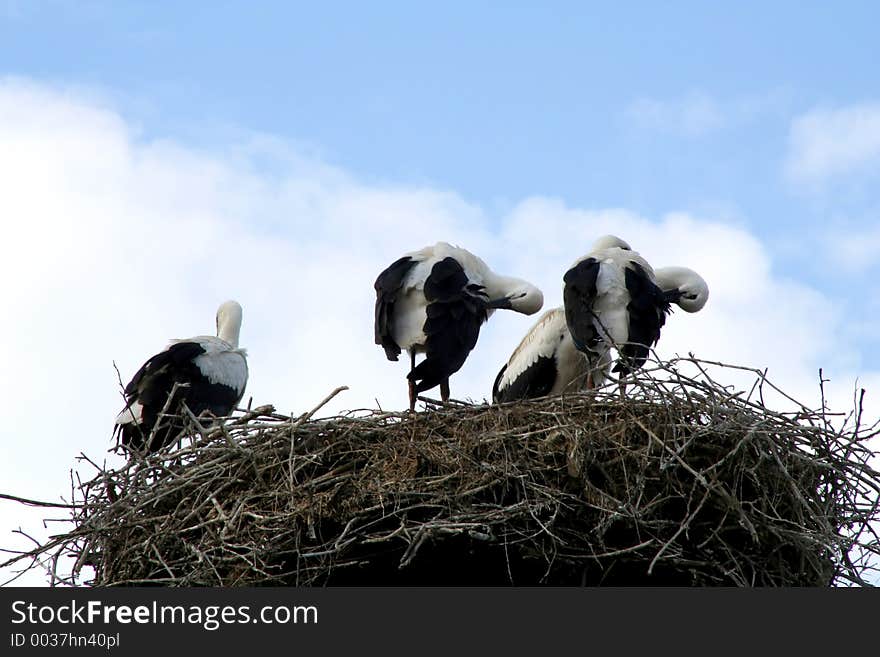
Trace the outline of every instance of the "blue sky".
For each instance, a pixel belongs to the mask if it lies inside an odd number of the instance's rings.
[[[111,96],[146,137],[174,137],[195,145],[215,145],[242,131],[264,132],[290,141],[330,162],[366,178],[451,189],[475,202],[502,209],[532,194],[558,197],[578,207],[624,207],[653,216],[673,209],[702,211],[744,223],[773,244],[781,267],[802,269],[814,284],[829,273],[803,258],[802,239],[820,240],[829,224],[859,225],[878,220],[877,195],[856,186],[806,192],[788,183],[782,174],[792,117],[816,107],[836,107],[877,99],[880,43],[875,37],[880,11],[876,3],[773,2],[499,3],[332,3],[244,2],[5,2],[0,37],[0,64],[6,73],[89,87]],[[667,113],[690,103],[704,106],[696,126],[682,126]],[[835,290],[847,282],[827,281]]]
[[[543,288],[548,308],[560,302],[560,274],[602,233],[616,232],[657,266],[680,264],[698,269],[710,283],[710,302],[698,315],[675,314],[664,329],[660,356],[696,350],[698,356],[762,368],[795,397],[814,403],[818,367],[831,376],[835,407],[848,409],[855,379],[868,388],[872,418],[880,405],[880,186],[880,4],[867,2],[463,3],[122,2],[0,0],[0,182],[0,212],[7,252],[0,262],[0,280],[15,281],[3,291],[17,321],[0,324],[0,344],[14,345],[0,365],[0,396],[11,410],[5,426],[20,439],[0,442],[0,482],[19,495],[54,499],[65,492],[71,460],[82,450],[102,458],[120,402],[113,362],[126,378],[168,338],[211,332],[216,305],[232,296],[244,305],[242,336],[252,370],[246,397],[300,414],[341,383],[351,386],[334,409],[405,406],[404,373],[372,344],[372,282],[378,272],[404,252],[444,239],[472,249],[498,270],[529,279]],[[480,399],[534,318],[497,312],[453,384],[453,397]],[[34,421],[48,398],[80,433],[48,436]],[[6,515],[0,508],[0,537],[23,522],[39,534],[39,514]],[[56,396],[58,373],[74,373],[78,384]]]

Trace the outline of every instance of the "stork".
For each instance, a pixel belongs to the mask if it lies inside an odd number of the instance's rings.
[[[403,349],[410,354],[411,369],[407,376],[410,411],[414,410],[417,394],[439,385],[443,402],[449,401],[449,377],[460,369],[476,344],[481,326],[498,309],[509,309],[528,315],[536,313],[543,304],[543,293],[535,286],[521,279],[496,274],[481,259],[464,249],[444,242],[406,254],[394,262],[378,276],[375,282],[375,343],[382,346],[388,359],[396,362]],[[424,353],[425,358],[416,366],[417,353]]]
[[[492,398],[497,403],[575,392],[586,386],[588,372],[595,387],[601,386],[611,365],[610,352],[605,352],[591,373],[588,359],[576,347],[566,323],[564,308],[558,307],[545,312],[522,340],[498,374],[493,385]]]
[[[599,359],[592,371],[586,356],[576,348],[566,322],[564,308],[560,307],[546,311],[525,336],[496,377],[492,393],[493,401],[499,403],[578,391],[587,386],[588,373],[593,387],[600,387],[607,379],[611,364],[611,350],[607,349],[600,352]],[[708,285],[694,270],[683,267],[667,267],[655,269],[655,280],[669,302],[676,304],[688,312],[696,312],[704,306],[708,297]]]
[[[577,349],[585,354],[592,368],[603,359],[610,348],[615,346],[619,357],[613,371],[621,373],[621,383],[629,372],[642,367],[652,346],[658,341],[672,302],[689,312],[696,312],[704,306],[708,297],[708,288],[703,279],[690,269],[679,267],[666,268],[659,281],[650,265],[623,240],[609,235],[598,239],[589,253],[574,264],[564,275],[564,297],[566,321]],[[587,387],[595,387],[588,373]]]
[[[220,417],[227,416],[236,406],[243,396],[248,376],[246,350],[237,347],[242,319],[242,307],[235,301],[227,301],[220,306],[216,315],[217,336],[199,336],[187,339],[173,339],[167,347],[146,361],[124,389],[125,407],[116,417],[114,433],[123,446],[135,451],[153,452],[170,443],[183,426],[180,420],[166,417],[180,414],[183,402],[195,416]]]

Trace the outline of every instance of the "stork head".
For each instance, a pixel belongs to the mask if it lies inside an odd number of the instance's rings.
[[[218,309],[216,316],[217,336],[230,344],[234,348],[238,347],[239,336],[242,319],[242,308],[240,304],[232,299],[223,303]]]
[[[510,309],[527,315],[531,315],[539,311],[543,305],[543,293],[539,288],[521,279],[505,277],[499,277],[498,282],[492,286],[500,291],[500,296],[489,299],[489,309]]]
[[[612,248],[618,248],[630,251],[632,250],[629,244],[617,236],[611,235],[605,235],[598,238],[593,244],[591,250],[594,251],[602,250]]]
[[[684,310],[692,313],[701,310],[708,300],[709,290],[706,281],[694,271],[685,267],[663,267],[655,270],[655,279],[658,285],[665,294],[669,302],[675,303]]]

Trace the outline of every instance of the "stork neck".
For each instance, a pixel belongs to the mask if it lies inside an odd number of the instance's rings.
[[[499,275],[489,271],[484,277],[484,282],[485,290],[490,299],[500,298],[507,295],[512,290],[526,286],[526,282],[517,278]]]
[[[235,349],[238,348],[239,337],[240,333],[240,321],[229,320],[218,328],[218,337],[229,344]]]
[[[670,291],[678,289],[686,281],[686,275],[684,271],[678,268],[670,267],[655,270],[655,280],[657,285],[664,291]]]
[[[485,291],[491,302],[507,301],[507,305],[499,305],[495,307],[505,307],[524,314],[530,315],[540,310],[543,304],[543,294],[539,289],[530,283],[518,278],[498,275],[493,273],[484,277]]]

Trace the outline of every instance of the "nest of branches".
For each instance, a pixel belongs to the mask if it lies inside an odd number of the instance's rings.
[[[622,398],[616,389],[500,405],[432,405],[418,414],[361,411],[327,419],[281,416],[267,406],[251,410],[210,429],[190,418],[189,435],[178,448],[130,461],[124,468],[99,471],[74,487],[73,530],[15,558],[48,565],[56,582],[80,583],[88,571],[94,585],[236,586],[241,585],[649,585],[820,586],[870,583],[880,550],[876,533],[880,477],[868,462],[875,455],[866,444],[878,431],[861,425],[860,398],[852,415],[842,417],[797,406],[790,414],[769,410],[762,401],[769,383],[759,371],[751,391],[737,393],[710,378],[706,363],[684,358],[693,376],[684,376],[680,360],[640,373]]]

